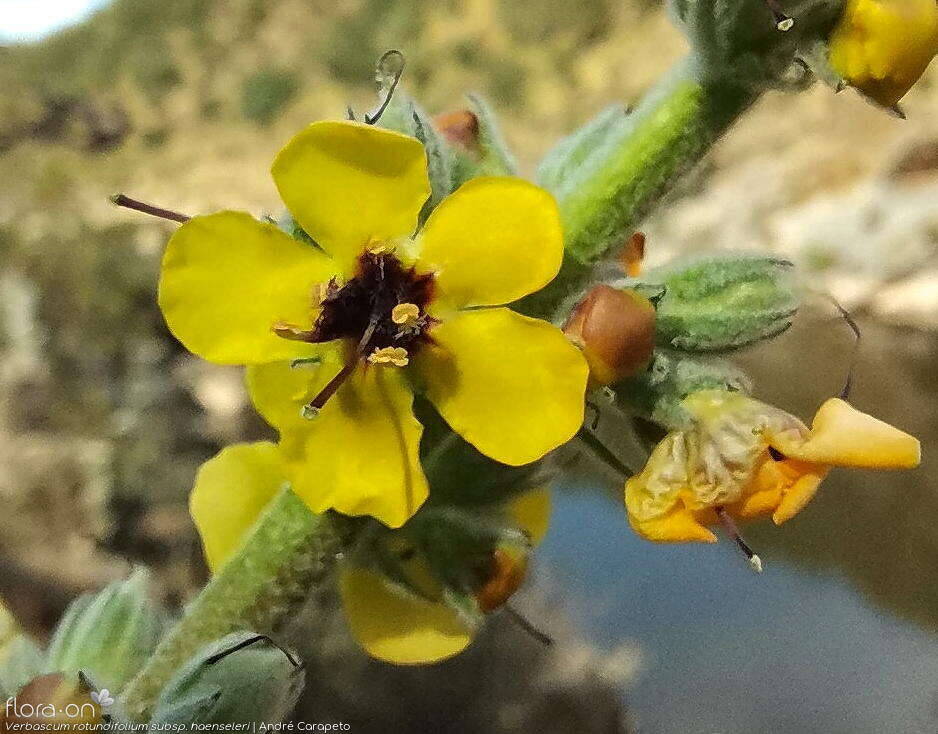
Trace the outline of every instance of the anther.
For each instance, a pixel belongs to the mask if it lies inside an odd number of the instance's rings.
[[[772,14],[776,24],[776,28],[782,32],[787,32],[793,27],[795,22],[793,18],[785,14],[782,10],[778,0],[765,0],[765,3]]]
[[[735,523],[726,511],[724,507],[719,506],[715,508],[716,513],[728,535],[733,539],[737,546],[743,553],[754,571],[761,574],[763,571],[763,565],[761,559],[742,537]]]
[[[324,302],[338,290],[338,286],[335,277],[332,280],[318,283],[313,287],[313,299],[321,305]]]
[[[297,326],[283,322],[278,322],[272,325],[271,330],[278,336],[285,339],[295,341],[303,341],[310,342],[315,339],[315,332],[311,330],[305,330]]]
[[[408,353],[406,349],[399,347],[385,347],[374,350],[368,357],[367,362],[374,364],[391,364],[398,367],[403,367],[408,365],[409,361]]]
[[[420,309],[416,304],[410,303],[400,303],[393,308],[391,314],[392,321],[396,324],[407,327],[413,326],[419,320],[420,314]]]
[[[395,248],[387,242],[382,242],[368,248],[367,252],[372,255],[381,255],[393,253]]]

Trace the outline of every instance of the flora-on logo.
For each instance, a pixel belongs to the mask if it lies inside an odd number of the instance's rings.
[[[92,691],[90,695],[92,700],[103,708],[106,708],[110,706],[114,703],[114,699],[110,694],[109,689],[103,688],[99,691]]]

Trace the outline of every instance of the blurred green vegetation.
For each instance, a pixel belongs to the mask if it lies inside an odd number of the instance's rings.
[[[272,69],[262,69],[249,77],[244,81],[241,98],[242,104],[242,112],[245,118],[261,125],[267,125],[275,119],[285,104],[291,100],[298,90],[299,82],[295,75],[291,72]]]
[[[416,0],[272,1],[266,0],[173,0],[157,3],[146,0],[116,0],[81,25],[64,30],[39,44],[10,48],[0,61],[0,83],[6,91],[0,110],[0,140],[20,137],[40,122],[51,101],[78,98],[95,105],[118,104],[130,114],[130,128],[139,129],[154,118],[180,123],[178,108],[199,109],[203,118],[233,119],[237,116],[264,125],[276,118],[303,84],[338,83],[361,92],[369,87],[374,60],[390,47],[402,49],[410,60],[406,83],[417,91],[447,83],[447,79],[471,79],[500,105],[517,109],[526,103],[532,78],[555,75],[562,86],[569,78],[571,67],[587,49],[600,45],[623,30],[616,20],[635,21],[658,7],[657,0],[625,4],[611,0],[584,0],[576,5],[538,0]]]

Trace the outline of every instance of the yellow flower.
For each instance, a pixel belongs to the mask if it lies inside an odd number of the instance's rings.
[[[424,501],[429,490],[417,456],[422,429],[412,413],[412,386],[424,392],[451,427],[484,454],[507,465],[532,463],[572,437],[582,422],[587,368],[577,349],[553,325],[519,315],[502,306],[541,288],[557,274],[562,258],[561,226],[555,201],[540,188],[515,178],[480,178],[468,182],[438,205],[416,236],[418,216],[429,194],[425,150],[416,139],[354,122],[318,122],[294,137],[277,156],[271,171],[282,198],[295,219],[319,247],[299,241],[243,213],[229,211],[194,218],[180,227],[166,249],[160,283],[160,304],[171,331],[190,350],[213,362],[250,365],[249,386],[258,411],[280,431],[293,487],[316,513],[332,508],[349,515],[369,514],[394,527],[402,525]]]
[[[828,399],[817,412],[810,430],[792,415],[739,393],[708,389],[688,396],[682,404],[691,418],[689,428],[671,432],[657,445],[642,472],[626,481],[625,502],[631,526],[646,539],[664,542],[717,541],[708,527],[718,523],[717,509],[722,508],[731,517],[747,519],[770,514],[777,525],[789,520],[807,504],[832,466],[884,469],[914,468],[920,461],[920,445],[914,437],[857,410],[841,399]]]
[[[390,548],[399,579],[394,580],[371,564],[362,563],[352,552],[342,564],[339,575],[339,590],[350,631],[365,650],[374,657],[401,665],[435,662],[457,654],[468,646],[478,628],[469,615],[449,603],[444,584],[433,570],[429,552],[419,551],[406,529],[382,531],[382,548]],[[200,468],[190,499],[190,510],[201,536],[209,568],[217,571],[235,552],[265,506],[288,480],[279,450],[270,442],[230,445]],[[470,598],[479,614],[498,610],[523,581],[526,557],[523,548],[492,545],[484,556],[488,562],[478,569],[475,556],[465,569],[473,580]],[[522,535],[527,549],[539,542],[546,532],[550,511],[550,498],[547,489],[535,489],[522,494],[507,504],[494,508],[494,518]]]
[[[829,60],[832,67],[846,82],[883,106],[893,108],[922,75],[934,56],[938,53],[938,4],[933,0],[847,0],[843,14],[830,39]]]

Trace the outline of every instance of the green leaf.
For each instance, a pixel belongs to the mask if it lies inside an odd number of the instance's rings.
[[[573,173],[589,156],[600,154],[604,144],[616,127],[628,114],[630,110],[622,105],[616,104],[606,108],[590,121],[573,133],[559,141],[546,155],[538,167],[536,179],[539,184],[553,193],[561,192]]]
[[[617,403],[629,412],[670,429],[679,428],[687,424],[688,417],[680,404],[687,395],[700,390],[717,389],[750,393],[752,387],[750,379],[743,371],[728,361],[718,358],[693,355],[666,349],[657,349],[652,364],[647,371],[616,386]]]
[[[657,341],[659,345],[694,352],[714,352],[734,350],[774,336],[789,328],[800,303],[793,287],[790,262],[772,256],[743,254],[720,254],[677,261],[667,266],[651,270],[629,284],[649,287],[655,285],[664,286],[664,292],[657,302]]]
[[[148,594],[149,574],[143,569],[136,569],[127,580],[113,583],[98,594],[81,597],[70,605],[56,629],[50,643],[45,668],[46,672],[86,670],[111,691],[120,690],[140,668],[155,649],[164,631],[167,619],[165,613],[152,603]]]
[[[435,129],[429,116],[399,85],[395,90],[392,98],[377,124],[384,128],[417,138],[424,145],[427,155],[429,177],[431,185],[431,197],[422,214],[422,222],[429,214],[452,190],[451,151],[448,145]],[[382,99],[386,91],[382,91]]]
[[[277,724],[284,720],[293,709],[305,685],[305,670],[292,653],[277,646],[267,637],[244,631],[233,633],[202,648],[179,669],[160,694],[150,724],[155,727],[169,727],[175,725],[246,723]]]

